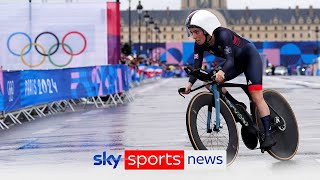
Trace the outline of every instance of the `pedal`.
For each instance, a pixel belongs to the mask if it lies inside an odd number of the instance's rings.
[[[276,141],[273,139],[271,139],[271,143],[273,143],[265,147],[261,147],[263,144],[265,140],[263,135],[260,140],[260,148],[262,152],[263,150],[262,154],[264,151],[268,151],[271,150],[272,147],[276,145]],[[268,136],[269,138],[269,144],[270,142],[270,136]]]

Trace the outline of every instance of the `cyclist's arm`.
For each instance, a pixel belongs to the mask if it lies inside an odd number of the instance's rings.
[[[196,69],[197,69],[201,68],[203,60],[203,57],[204,51],[201,46],[200,46],[195,43],[194,48],[194,64],[193,68]],[[196,82],[197,78],[191,75],[190,76],[189,81],[192,85],[193,84]]]
[[[229,33],[226,31],[222,31],[219,36],[218,41],[219,42],[221,43],[223,50],[224,55],[226,59],[226,60],[222,67],[222,70],[225,74],[225,79],[229,79],[228,74],[230,73],[228,73],[234,66],[234,54],[232,49],[233,41],[233,36]]]

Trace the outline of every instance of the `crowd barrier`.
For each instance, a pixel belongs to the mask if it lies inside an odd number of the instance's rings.
[[[9,129],[9,125],[22,124],[19,116],[29,121],[33,120],[37,117],[43,117],[48,115],[66,111],[69,107],[70,111],[75,111],[75,105],[81,105],[81,108],[85,108],[89,103],[98,108],[101,107],[112,106],[125,103],[130,102],[134,99],[130,89],[146,81],[160,78],[162,72],[158,66],[147,66],[142,69],[129,67],[128,65],[118,65],[96,66],[76,68],[71,68],[51,70],[40,70],[0,71],[0,112],[1,110],[0,125],[0,129]]]
[[[137,66],[130,66],[131,83],[132,81],[133,83],[133,85],[138,85],[143,81],[147,81],[149,80],[161,78],[163,74],[163,71],[161,66],[152,65],[148,66],[143,64],[141,64]]]

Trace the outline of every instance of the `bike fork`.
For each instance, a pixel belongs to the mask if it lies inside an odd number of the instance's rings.
[[[218,89],[216,84],[215,84],[211,86],[211,91],[214,92],[214,103],[216,111],[216,121],[215,125],[213,129],[213,131],[219,131],[220,127],[220,97]],[[208,107],[207,126],[207,132],[210,133],[212,132],[211,128],[210,128],[212,112],[212,106],[210,106]]]

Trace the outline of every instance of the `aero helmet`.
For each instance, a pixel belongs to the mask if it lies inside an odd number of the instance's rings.
[[[217,17],[212,13],[206,10],[197,10],[193,12],[187,17],[185,24],[188,37],[189,37],[191,33],[190,34],[189,28],[196,27],[201,28],[204,32],[205,33],[209,33],[207,34],[212,35],[214,30],[219,27],[221,26],[221,24]]]

